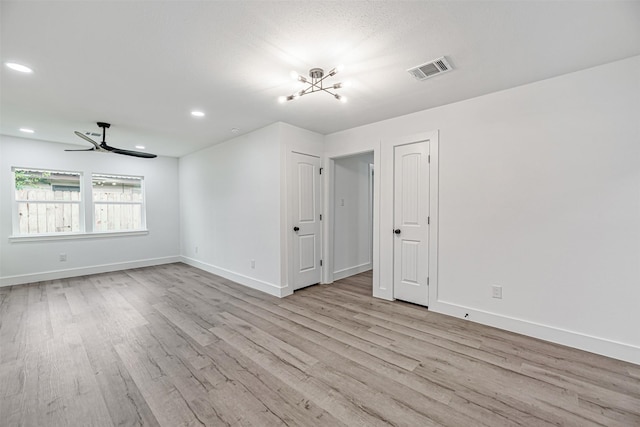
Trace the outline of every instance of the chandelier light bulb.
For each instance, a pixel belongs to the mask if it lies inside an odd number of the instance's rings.
[[[347,97],[343,96],[341,96],[340,101],[343,103],[347,103],[348,99]]]
[[[279,103],[284,103],[288,100],[286,96],[281,96],[277,98]]]
[[[290,74],[291,78],[295,80],[298,80],[299,78],[299,74],[295,71],[291,71]]]
[[[338,65],[338,66],[334,68],[329,72],[329,76],[333,76],[339,72],[341,72],[344,68],[344,66],[342,65]]]
[[[6,65],[9,68],[16,71],[24,73],[32,73],[33,71],[32,69],[24,65],[16,63],[11,62],[7,62]]]

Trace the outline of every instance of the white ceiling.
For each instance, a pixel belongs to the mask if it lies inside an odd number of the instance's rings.
[[[42,1],[1,1],[1,60],[28,64],[35,72],[24,75],[1,66],[0,133],[88,146],[73,131],[98,131],[96,120],[113,123],[106,140],[113,146],[129,149],[140,143],[159,155],[180,156],[234,137],[230,129],[238,127],[241,135],[279,120],[324,134],[462,100],[640,54],[640,1],[458,1],[376,2],[186,1]],[[346,67],[332,82],[350,80],[353,86],[339,91],[350,99],[345,105],[321,92],[284,104],[277,103],[277,96],[291,94],[297,86],[289,75],[292,69],[306,75],[310,67],[332,68],[340,63]],[[405,69],[445,55],[455,70],[419,83]],[[191,117],[190,110],[204,110],[205,118]],[[25,136],[18,128],[32,127],[37,133]]]

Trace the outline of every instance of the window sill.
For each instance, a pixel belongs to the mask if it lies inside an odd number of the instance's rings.
[[[46,235],[35,235],[11,236],[7,239],[12,243],[31,242],[43,241],[64,240],[93,239],[120,237],[126,237],[148,235],[150,231],[146,230],[137,230],[133,231],[105,232],[77,233],[65,233]]]

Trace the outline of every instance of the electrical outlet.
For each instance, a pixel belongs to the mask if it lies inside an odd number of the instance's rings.
[[[341,206],[344,206],[345,205],[345,201],[343,197],[341,200]]]
[[[62,262],[66,262],[67,260],[67,254],[65,253],[60,253],[59,256],[59,261]]]
[[[254,269],[255,269],[255,261],[253,258],[251,261],[251,268]]]
[[[497,285],[493,285],[492,288],[492,297],[498,299],[502,299],[502,286]]]

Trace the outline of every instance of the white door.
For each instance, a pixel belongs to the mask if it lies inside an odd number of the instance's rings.
[[[393,287],[394,291],[394,298],[422,305],[428,305],[429,245],[429,159],[429,141],[423,141],[405,145],[395,146],[394,151],[394,263],[393,269],[394,279]]]
[[[293,259],[293,284],[294,290],[320,282],[321,276],[320,260],[321,256],[320,187],[320,158],[313,156],[296,153],[292,153],[292,175],[293,193],[292,207]]]

